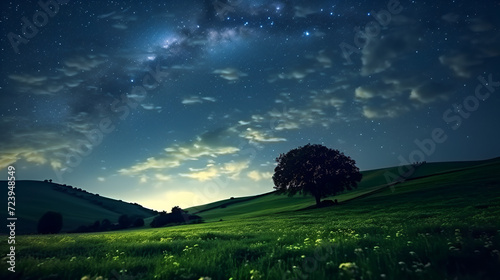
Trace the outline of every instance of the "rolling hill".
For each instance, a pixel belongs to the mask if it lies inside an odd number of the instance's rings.
[[[325,199],[337,199],[340,204],[353,203],[362,203],[383,198],[392,200],[411,195],[415,198],[423,198],[441,197],[442,192],[450,192],[451,197],[462,197],[461,192],[470,199],[474,197],[469,194],[483,184],[494,186],[500,184],[500,158],[490,159],[491,160],[474,161],[452,162],[426,163],[415,167],[415,171],[402,182],[389,186],[386,177],[387,172],[398,175],[398,167],[383,168],[375,170],[363,171],[363,179],[355,190],[339,194]],[[187,210],[202,217],[206,222],[224,220],[232,220],[248,218],[306,209],[314,204],[314,199],[310,196],[299,196],[289,197],[285,195],[276,195],[274,191],[262,195],[230,199],[199,206],[188,208]],[[478,196],[487,196],[491,194],[487,192],[478,192]],[[450,202],[445,200],[444,204]],[[500,205],[500,201],[496,202]]]
[[[19,234],[23,234],[36,233],[37,222],[44,213],[48,211],[60,212],[63,216],[63,232],[71,231],[82,225],[89,225],[98,220],[108,219],[113,223],[117,222],[119,216],[123,214],[145,218],[156,215],[156,212],[138,205],[104,197],[68,186],[48,182],[20,180],[16,182],[15,194],[16,202],[16,216],[18,220],[16,231]],[[3,190],[0,195],[1,201],[7,201],[7,181],[0,181]],[[2,218],[5,220],[7,214],[6,211],[2,211]]]

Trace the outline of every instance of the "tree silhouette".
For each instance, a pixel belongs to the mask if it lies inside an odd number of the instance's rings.
[[[122,214],[119,218],[118,221],[119,225],[121,228],[125,228],[129,227],[132,222],[130,218],[126,214]]]
[[[315,197],[316,205],[320,207],[321,198],[334,195],[345,190],[350,190],[356,187],[362,176],[355,164],[355,161],[337,150],[330,149],[322,145],[314,144],[307,144],[307,145],[293,149],[285,154],[281,154],[276,160],[278,164],[275,169],[273,180],[278,194],[286,193],[290,196],[297,194],[310,194]]]
[[[63,222],[63,218],[61,214],[57,212],[49,211],[48,211],[40,218],[38,222],[37,229],[38,233],[43,234],[52,234],[59,233],[62,228]]]

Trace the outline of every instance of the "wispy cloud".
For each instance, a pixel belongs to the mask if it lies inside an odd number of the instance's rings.
[[[272,179],[273,173],[269,172],[262,172],[255,170],[254,170],[247,173],[247,177],[248,177],[254,181],[259,182],[257,181],[268,180],[270,181]]]
[[[121,169],[117,172],[124,175],[138,175],[144,172],[165,170],[179,167],[188,161],[196,161],[205,158],[216,158],[220,156],[233,154],[239,151],[239,147],[216,145],[209,139],[202,137],[198,137],[198,140],[193,144],[175,145],[165,148],[163,153],[156,157],[152,157],[148,158],[144,161],[135,164],[130,167]]]
[[[248,128],[239,135],[244,138],[249,140],[252,143],[272,143],[283,142],[287,141],[287,139],[279,137],[274,137],[269,135],[269,133],[260,130],[249,128]]]
[[[194,179],[200,181],[207,181],[224,175],[228,178],[235,180],[238,179],[241,172],[249,167],[249,161],[242,161],[238,162],[232,161],[231,162],[225,163],[221,165],[209,164],[206,168],[194,170],[192,170],[188,173],[180,173],[179,175],[183,177]]]
[[[184,98],[181,103],[185,105],[202,104],[200,103],[211,102],[216,102],[216,99],[213,97],[206,97],[194,96],[190,96],[192,97]]]
[[[228,67],[228,68],[214,70],[213,72],[214,74],[218,74],[220,77],[229,81],[234,81],[238,80],[242,77],[248,76],[246,73],[242,72],[235,68]]]

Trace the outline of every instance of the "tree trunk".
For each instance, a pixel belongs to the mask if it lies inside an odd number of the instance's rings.
[[[315,198],[316,202],[316,206],[319,207],[320,206],[320,202],[321,198],[319,195],[316,195]]]

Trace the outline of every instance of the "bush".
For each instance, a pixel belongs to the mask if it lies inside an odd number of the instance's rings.
[[[110,220],[106,219],[105,219],[101,221],[100,229],[101,231],[105,231],[110,230],[111,226],[111,224]]]
[[[120,216],[118,220],[119,225],[121,228],[125,228],[129,227],[132,222],[128,215],[124,214]]]
[[[133,223],[133,225],[131,226],[136,227],[141,227],[145,225],[143,224],[145,224],[143,219],[141,218],[137,218]]]
[[[37,227],[37,230],[39,234],[55,234],[60,232],[62,228],[63,223],[63,219],[62,214],[58,213],[59,212],[48,211],[39,219]]]

